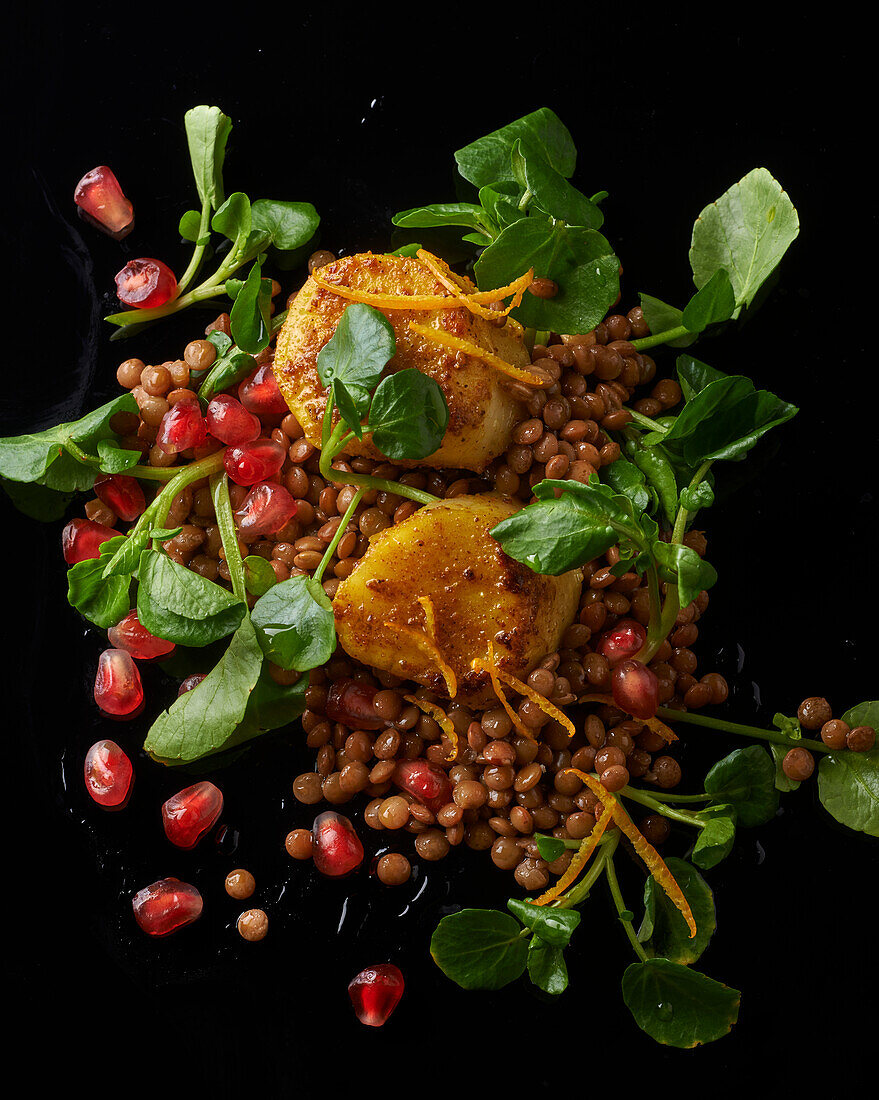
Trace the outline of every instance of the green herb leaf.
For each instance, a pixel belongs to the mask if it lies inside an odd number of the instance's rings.
[[[643,292],[639,295],[643,314],[652,334],[656,335],[680,327],[683,323],[683,311]],[[667,341],[667,346],[676,348],[691,345],[697,338],[697,334],[682,336],[672,341]]]
[[[518,140],[514,148],[514,156],[518,155],[522,173],[524,185],[533,195],[533,202],[542,210],[553,218],[565,221],[568,225],[596,229],[600,229],[605,219],[601,210],[569,183],[565,177],[555,169],[538,153],[529,150]]]
[[[795,790],[800,786],[800,782],[789,778],[783,770],[783,760],[789,750],[786,746],[769,743],[769,748],[775,762],[776,769],[775,776],[775,786],[778,791],[785,793]],[[794,717],[788,717],[776,712],[773,719],[773,725],[788,736],[797,740],[802,738],[801,728],[798,719]]]
[[[705,778],[705,791],[711,795],[714,802],[732,805],[735,809],[739,824],[745,827],[754,827],[773,819],[778,808],[779,797],[775,787],[775,765],[770,755],[763,747],[755,745],[736,750],[713,766]]]
[[[195,210],[188,210],[181,217],[178,226],[179,233],[182,238],[193,243],[201,243],[201,214]]]
[[[865,753],[844,750],[823,755],[818,767],[818,792],[820,801],[831,815],[843,825],[871,836],[879,837],[879,748]],[[868,723],[855,721],[855,725]]]
[[[179,644],[194,647],[203,647],[235,631],[244,617],[246,606],[221,587],[173,561],[165,553],[146,549],[141,555],[138,573],[137,611],[140,622],[157,637]]]
[[[680,495],[680,504],[690,513],[694,513],[713,504],[715,498],[713,489],[707,481],[701,481],[697,485],[684,488]]]
[[[637,935],[649,955],[662,957],[683,965],[689,965],[697,961],[707,947],[716,927],[716,916],[713,895],[709,886],[690,863],[674,857],[667,857],[666,863],[685,896],[690,907],[697,927],[696,937],[690,939],[689,929],[680,912],[653,877],[647,879],[644,892],[645,920]]]
[[[182,525],[174,528],[151,528],[149,532],[149,538],[152,540],[167,541],[177,536],[182,530]]]
[[[376,389],[370,406],[368,426],[375,448],[392,460],[409,460],[426,458],[440,447],[448,425],[449,411],[442,390],[436,381],[414,368],[407,368],[384,378]]]
[[[479,139],[457,151],[455,157],[460,174],[478,188],[498,181],[515,179],[510,164],[512,150],[518,140],[527,147],[542,155],[546,162],[564,177],[569,178],[573,175],[576,164],[576,150],[570,133],[555,113],[550,108],[541,108]]]
[[[680,603],[681,607],[686,607],[704,590],[711,588],[717,582],[717,573],[713,566],[698,555],[694,550],[681,544],[658,541],[653,545],[653,552],[656,559],[664,568],[661,572],[663,579],[678,584]]]
[[[221,355],[214,363],[200,385],[198,393],[200,400],[207,403],[216,394],[228,389],[237,384],[257,369],[257,363],[251,355],[237,349],[229,342],[230,350]]]
[[[263,663],[257,683],[248,700],[244,716],[226,747],[240,744],[265,732],[286,726],[301,716],[305,708],[305,692],[308,686],[308,678],[302,677],[291,685],[278,685],[270,674],[267,663]]]
[[[267,346],[271,337],[271,331],[269,310],[271,301],[271,282],[261,278],[261,265],[257,262],[253,265],[243,286],[237,295],[230,312],[230,327],[234,341],[240,349],[252,355],[257,354]]]
[[[733,806],[721,804],[710,806],[696,814],[697,818],[704,824],[697,838],[691,857],[694,863],[704,870],[708,870],[720,863],[730,852],[734,844],[736,832],[736,812]]]
[[[245,576],[245,584],[248,592],[258,597],[263,595],[278,583],[277,577],[269,561],[257,555],[248,555],[243,561]]]
[[[663,1044],[685,1049],[716,1040],[729,1032],[737,1020],[741,993],[698,972],[664,958],[654,958],[629,965],[623,976],[622,985],[623,999],[639,1027],[655,1040]]]
[[[736,308],[736,302],[729,276],[722,267],[697,291],[685,308],[682,315],[682,323],[692,333],[700,333],[711,324],[720,323],[731,318]]]
[[[318,667],[328,661],[337,647],[332,605],[319,582],[306,575],[300,575],[275,585],[260,598],[252,609],[252,620],[260,646],[267,659],[284,668],[304,671]]]
[[[602,476],[606,484],[617,493],[627,496],[632,502],[635,508],[645,512],[651,509],[655,499],[648,490],[644,473],[629,459],[622,455],[617,460],[602,468]]]
[[[0,479],[0,483],[17,510],[31,518],[43,522],[49,522],[62,518],[75,494],[67,492],[57,492],[38,483],[26,483]]]
[[[140,451],[119,448],[113,440],[107,439],[100,439],[97,444],[97,451],[100,461],[100,470],[105,473],[112,474],[122,473],[140,462],[143,456]]]
[[[677,479],[674,468],[668,456],[660,444],[646,446],[637,432],[632,430],[627,432],[625,446],[628,456],[645,477],[647,485],[653,489],[662,507],[663,513],[672,526],[676,516],[678,504],[678,492]]]
[[[125,536],[117,536],[105,541],[100,548],[100,556],[95,559],[88,559],[73,565],[67,573],[69,603],[91,622],[104,629],[116,625],[130,610],[129,590],[131,581],[131,576],[114,576],[107,580],[103,579],[103,571],[108,561],[120,548],[125,540]]]
[[[552,945],[535,935],[530,942],[527,955],[527,968],[531,981],[543,991],[552,995],[558,995],[564,992],[568,985],[568,974],[562,948]]]
[[[251,233],[252,225],[252,210],[250,201],[247,195],[241,192],[236,192],[229,196],[212,217],[211,226],[214,230],[233,242],[233,246],[240,247],[244,245]]]
[[[431,956],[445,975],[464,989],[499,989],[518,978],[527,966],[528,942],[520,925],[513,917],[496,910],[465,909],[441,919],[433,934],[430,945]]]
[[[195,182],[202,204],[208,204],[214,211],[224,203],[224,193],[222,171],[227,141],[232,128],[232,122],[219,108],[201,105],[193,108],[185,113],[184,120]]]
[[[690,261],[696,286],[702,289],[720,268],[727,272],[733,289],[737,309],[750,305],[759,289],[777,265],[799,231],[798,214],[786,193],[766,168],[756,168],[701,212],[693,228]]]
[[[252,206],[252,228],[268,235],[274,247],[283,251],[291,251],[306,245],[316,233],[321,219],[312,203],[262,199],[254,202]]]
[[[340,382],[353,403],[356,413],[344,417],[350,428],[359,431],[359,420],[368,410],[370,395],[378,383],[385,367],[395,353],[396,343],[393,327],[381,311],[362,303],[353,303],[344,310],[333,335],[320,352],[317,359],[318,374],[326,390]]]
[[[537,934],[546,944],[558,947],[567,946],[574,931],[581,922],[581,914],[575,910],[538,906],[526,901],[511,898],[507,903],[508,909],[528,928]]]
[[[483,229],[484,213],[481,206],[472,203],[460,202],[431,204],[399,212],[391,219],[394,225],[403,228],[422,228],[447,225],[462,226],[473,229]]]

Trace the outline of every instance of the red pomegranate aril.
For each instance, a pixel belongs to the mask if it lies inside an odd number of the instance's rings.
[[[62,551],[65,562],[70,566],[85,560],[96,559],[100,556],[100,545],[109,539],[120,534],[120,532],[97,522],[82,518],[73,518],[62,530]]]
[[[117,743],[111,740],[103,740],[92,745],[85,757],[84,766],[84,777],[87,792],[98,805],[110,809],[121,809],[127,802],[130,794],[133,778],[133,769],[130,759]]]
[[[350,679],[336,681],[332,684],[328,693],[325,709],[326,716],[332,722],[338,722],[357,730],[372,730],[383,729],[386,723],[375,715],[373,703],[378,688]]]
[[[452,786],[445,772],[423,760],[399,760],[391,777],[394,784],[411,795],[434,813],[452,800]]]
[[[156,308],[162,306],[175,297],[177,290],[176,277],[169,267],[159,260],[145,257],[131,260],[125,266],[115,277],[118,298],[126,305],[141,309]]]
[[[139,672],[131,654],[124,650],[113,648],[102,652],[99,658],[94,687],[94,697],[98,706],[105,714],[120,718],[134,717],[143,703],[144,693]]]
[[[255,485],[245,498],[240,509],[234,513],[242,537],[272,534],[278,531],[295,517],[298,507],[297,501],[280,485],[268,482]]]
[[[140,484],[134,477],[123,475],[112,475],[95,480],[94,489],[97,498],[114,511],[119,518],[126,522],[132,522],[142,514],[146,507],[144,494]]]
[[[256,439],[260,436],[262,428],[258,417],[247,411],[241,403],[228,394],[220,394],[211,399],[207,407],[206,418],[208,430],[213,437],[228,445],[240,445]]]
[[[250,486],[273,477],[283,466],[286,456],[285,448],[273,440],[265,438],[258,439],[228,448],[223,457],[224,467],[230,479],[238,485]]]
[[[125,650],[138,660],[155,660],[167,656],[175,650],[175,644],[155,636],[140,623],[136,609],[129,612],[118,624],[108,629],[108,639],[112,647]]]
[[[634,657],[643,648],[647,636],[645,628],[639,623],[631,619],[622,619],[611,629],[605,632],[599,640],[598,650],[608,661],[612,668],[623,660]]]
[[[178,697],[194,689],[200,682],[206,678],[207,674],[192,674],[181,682],[178,692]]]
[[[350,820],[334,811],[325,811],[315,819],[312,830],[313,844],[312,858],[317,870],[322,874],[329,877],[340,877],[350,873],[360,866],[364,857],[363,846]]]
[[[165,833],[170,842],[181,849],[192,849],[205,833],[215,824],[223,809],[223,794],[212,782],[202,781],[180,791],[165,802],[162,807],[162,819]]]
[[[405,983],[401,972],[394,964],[382,964],[362,970],[349,984],[348,992],[357,1017],[363,1024],[373,1027],[380,1027],[385,1023],[401,999]]]
[[[134,215],[132,203],[126,198],[114,173],[109,167],[101,165],[95,168],[84,175],[77,185],[74,194],[74,202],[95,226],[106,232],[116,240],[120,240],[130,232],[134,223]]]
[[[208,436],[206,423],[197,402],[183,401],[172,406],[162,418],[157,432],[156,443],[165,453],[174,454],[189,449],[204,446]]]
[[[240,384],[238,392],[239,399],[247,410],[259,417],[276,417],[286,415],[289,409],[276,381],[271,364],[264,364],[250,377]]]
[[[655,716],[658,704],[659,683],[657,677],[647,666],[636,660],[628,659],[619,664],[612,673],[612,689],[614,701],[617,706],[636,718],[644,720]]]
[[[197,920],[203,910],[203,898],[195,887],[176,878],[170,877],[155,882],[141,890],[131,899],[135,919],[142,930],[152,936],[159,937],[167,935]]]

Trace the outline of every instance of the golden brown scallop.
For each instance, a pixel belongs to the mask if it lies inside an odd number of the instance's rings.
[[[480,472],[509,446],[513,425],[524,417],[523,406],[508,390],[509,378],[481,360],[437,344],[408,328],[411,322],[463,338],[518,368],[528,367],[531,360],[522,340],[522,326],[510,319],[500,327],[462,307],[438,310],[382,309],[395,331],[397,350],[385,373],[414,367],[436,380],[444,393],[451,417],[441,448],[423,460],[396,463],[401,466],[454,467]],[[317,355],[334,333],[348,300],[318,285],[310,276],[293,302],[277,340],[273,372],[290,409],[298,419],[309,442],[320,447],[326,395],[317,370]],[[367,292],[400,295],[448,295],[431,270],[417,258],[367,253],[342,258],[318,270],[320,279]],[[368,435],[362,442],[355,441],[345,449],[348,454],[380,458]]]
[[[506,498],[480,495],[453,498],[425,506],[408,519],[374,536],[364,556],[338,588],[333,603],[339,642],[348,654],[365,664],[420,683],[443,696],[449,695],[443,664],[457,682],[457,701],[473,705],[489,703],[494,696],[486,672],[472,669],[473,659],[486,659],[491,642],[498,667],[522,680],[546,654],[555,651],[578,609],[582,578],[578,570],[557,577],[540,575],[506,555],[489,531],[521,506]]]

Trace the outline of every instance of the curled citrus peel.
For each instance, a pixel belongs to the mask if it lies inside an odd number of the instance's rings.
[[[631,717],[632,720],[641,723],[660,736],[669,744],[678,740],[677,735],[664,723],[657,716],[645,719]],[[621,710],[612,695],[602,694],[589,694],[578,698],[577,703],[587,703],[594,702],[616,707]]]
[[[420,248],[415,255],[434,274],[437,279],[461,305],[483,318],[492,321],[501,320],[521,304],[523,294],[533,279],[533,269],[507,286],[491,292],[495,296],[489,300],[497,303],[513,293],[513,299],[509,305],[502,309],[497,309],[484,306],[476,298],[479,292],[473,292],[462,284],[463,280],[452,271],[447,264],[438,257]]]
[[[535,899],[534,905],[545,905],[555,900],[574,883],[595,850],[613,816],[612,808],[604,807],[592,830],[588,836],[584,838],[567,869],[551,888]]]
[[[614,821],[629,840],[636,852],[643,861],[654,879],[681,913],[690,931],[690,939],[697,935],[697,926],[687,899],[665,862],[653,846],[647,841],[618,800],[606,790],[596,777],[576,768],[569,768],[564,771],[573,773],[592,791],[601,802],[603,807],[610,810]]]
[[[517,367],[473,342],[439,329],[409,321],[409,329],[429,341],[479,360],[519,382],[538,387],[550,386],[552,379],[548,374]]]
[[[520,694],[525,696],[530,700],[552,719],[559,723],[568,731],[569,737],[573,737],[576,731],[573,722],[556,706],[525,683],[501,669],[497,669],[497,675],[501,680]]]
[[[458,755],[458,737],[457,732],[447,714],[438,705],[413,695],[404,695],[404,699],[435,720],[449,739],[452,746],[452,750],[445,759],[452,760]]]
[[[391,621],[384,622],[384,627],[406,638],[425,653],[438,668],[444,680],[450,698],[455,698],[458,690],[457,680],[454,671],[442,655],[436,640],[436,624],[434,610],[429,596],[417,597],[425,616],[425,629],[419,629]]]
[[[488,659],[483,659],[478,657],[473,659],[471,667],[478,670],[487,672],[496,695],[516,730],[523,736],[530,740],[535,740],[533,732],[526,727],[517,713],[510,705],[503,690],[499,675],[493,647],[490,639],[488,645]]]

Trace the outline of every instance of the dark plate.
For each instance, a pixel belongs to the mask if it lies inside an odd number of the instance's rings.
[[[577,179],[585,191],[608,189],[607,230],[625,266],[623,306],[630,308],[641,288],[675,302],[687,296],[689,228],[701,208],[754,165],[767,165],[798,206],[803,231],[783,264],[779,288],[751,323],[699,348],[703,358],[726,371],[739,371],[801,406],[802,412],[740,470],[721,470],[717,480],[736,492],[706,516],[711,558],[721,574],[699,644],[700,668],[724,670],[736,684],[728,715],[766,721],[810,694],[826,694],[838,712],[875,693],[875,373],[867,333],[874,296],[860,164],[862,126],[854,112],[864,63],[855,46],[830,53],[817,36],[795,43],[780,31],[705,33],[636,19],[581,14],[499,32],[494,21],[466,19],[443,30],[385,19],[261,14],[245,26],[207,12],[200,23],[103,18],[37,10],[22,28],[6,65],[13,111],[10,161],[20,173],[5,209],[4,435],[50,425],[112,396],[115,364],[127,354],[175,356],[203,321],[193,315],[173,329],[112,346],[100,317],[111,305],[112,276],[130,255],[155,255],[180,263],[176,220],[193,198],[182,128],[182,113],[196,102],[217,102],[236,121],[225,173],[230,190],[315,201],[323,218],[322,245],[338,252],[386,248],[392,211],[453,196],[453,149],[545,103],[566,120],[581,151]],[[775,822],[742,835],[732,857],[710,874],[720,921],[703,969],[744,992],[740,1021],[730,1038],[692,1053],[658,1048],[638,1031],[620,1000],[618,979],[632,957],[601,891],[590,901],[571,961],[571,989],[555,1004],[519,984],[497,994],[466,994],[446,981],[426,954],[430,930],[448,905],[503,905],[511,880],[482,855],[463,851],[391,891],[366,876],[331,884],[283,855],[283,835],[312,816],[291,799],[290,779],[311,764],[296,732],[265,739],[233,767],[214,775],[227,796],[224,820],[240,834],[237,851],[172,852],[161,834],[157,808],[182,778],[141,760],[133,800],[125,813],[105,815],[85,797],[79,771],[86,746],[107,735],[136,751],[149,717],[124,725],[98,718],[89,694],[95,659],[105,642],[67,607],[57,524],[41,527],[6,509],[4,529],[9,743],[7,837],[17,1015],[25,1037],[49,1044],[42,1080],[102,1080],[139,1093],[182,1066],[214,1095],[225,1096],[258,1079],[272,1097],[306,1081],[325,1088],[361,1077],[418,1094],[507,1084],[636,1093],[664,1086],[723,1095],[747,1081],[759,1096],[775,1085],[812,1083],[844,1062],[850,1083],[865,1066],[876,965],[869,950],[879,866],[877,841],[842,830],[818,807],[814,783],[787,797]],[[128,898],[138,887],[168,873],[197,882],[207,897],[203,920],[167,942],[150,942],[133,926]],[[83,171],[109,162],[137,206],[137,230],[118,245],[76,219],[71,191]],[[361,966],[396,961],[407,976],[406,998],[382,1032],[366,1031],[353,1018],[344,987]],[[238,908],[221,890],[226,870],[251,867],[272,926],[263,944],[244,944],[233,929]],[[733,742],[693,732],[681,754],[692,782]],[[149,669],[145,685],[152,710],[170,691],[159,670]],[[624,867],[626,894],[637,901],[641,872]]]

